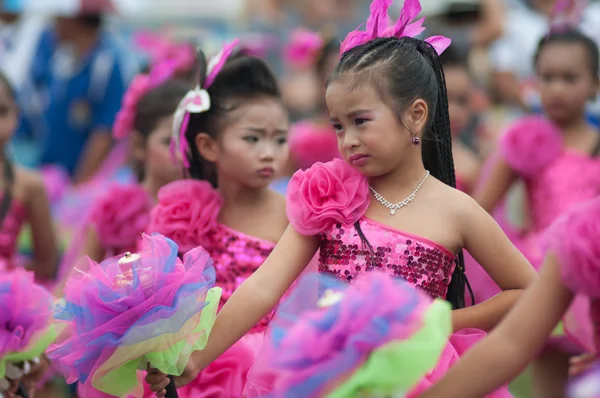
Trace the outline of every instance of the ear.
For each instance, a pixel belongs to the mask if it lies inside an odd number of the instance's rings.
[[[207,133],[199,133],[195,139],[196,148],[203,159],[212,163],[216,163],[218,158],[218,147],[217,142],[210,137]]]
[[[142,165],[146,157],[146,142],[140,132],[134,131],[131,137],[130,146],[131,144],[131,152],[134,159]]]
[[[421,99],[417,99],[407,108],[405,112],[404,119],[406,122],[406,126],[410,128],[412,133],[416,134],[418,136],[422,136],[423,130],[427,122],[428,116],[428,107],[425,101]]]

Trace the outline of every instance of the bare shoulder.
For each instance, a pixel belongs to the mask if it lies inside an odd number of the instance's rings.
[[[275,214],[279,215],[281,216],[276,218],[281,220],[281,224],[284,231],[287,227],[288,223],[286,212],[286,200],[284,196],[274,191],[271,191],[271,195],[270,202]]]
[[[15,196],[23,198],[28,202],[33,202],[41,196],[46,197],[46,188],[42,176],[37,172],[17,166],[15,169]]]
[[[483,215],[487,215],[484,209],[469,195],[457,189],[451,187],[445,184],[440,181],[436,180],[437,185],[436,190],[436,198],[437,206],[444,211],[450,221],[455,225],[463,225],[479,218]]]

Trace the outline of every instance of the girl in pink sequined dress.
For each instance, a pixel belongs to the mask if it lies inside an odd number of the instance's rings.
[[[539,277],[527,290],[523,297],[492,333],[478,344],[441,379],[439,383],[423,394],[421,398],[478,398],[515,376],[537,355],[553,329],[570,306],[576,295],[588,299],[588,311],[580,320],[589,324],[589,333],[584,342],[588,350],[596,354],[585,359],[588,367],[592,359],[596,359],[600,343],[600,244],[600,196],[589,201],[574,206],[558,219],[547,232],[548,242],[548,253],[540,269]],[[571,391],[567,396],[574,398],[587,398],[598,397],[597,380],[586,388]],[[566,396],[564,387],[549,396]],[[585,368],[584,363],[580,363],[580,369]]]
[[[481,332],[469,329],[489,330],[494,327],[520,296],[522,291],[533,280],[535,272],[488,214],[468,196],[454,188],[455,183],[444,77],[438,54],[450,44],[447,38],[433,37],[425,41],[411,37],[421,32],[421,20],[411,24],[421,10],[418,1],[405,1],[402,14],[395,26],[387,26],[387,10],[390,1],[373,1],[366,32],[353,31],[342,44],[342,57],[328,81],[326,99],[342,158],[326,163],[317,163],[307,170],[297,172],[290,182],[287,199],[287,212],[290,224],[271,254],[260,268],[238,288],[219,313],[206,348],[193,354],[183,375],[175,380],[181,385],[187,384],[274,308],[319,249],[319,271],[334,275],[350,283],[373,269],[384,270],[391,277],[401,278],[433,297],[446,298],[454,307],[452,324],[455,334],[436,367],[412,392],[417,394],[433,381],[437,380]],[[504,290],[498,296],[476,306],[464,308],[465,277],[461,251],[466,248]],[[146,378],[152,389],[161,395],[167,379],[157,372],[151,372]],[[258,395],[269,395],[269,375],[257,371],[255,383]],[[491,396],[509,396],[505,389]]]
[[[571,207],[600,195],[600,133],[586,122],[585,107],[588,100],[596,97],[599,86],[598,48],[591,39],[574,30],[561,30],[551,33],[541,41],[535,60],[541,97],[546,117],[531,116],[516,122],[500,139],[498,159],[487,181],[475,196],[480,205],[487,210],[493,210],[515,180],[519,179],[525,184],[529,226],[514,242],[535,267],[539,268],[545,253],[544,235],[550,224]],[[567,377],[568,358],[578,347],[563,346],[566,340],[561,338],[561,348],[547,347],[540,359],[534,363],[534,378],[541,397],[551,397],[562,389]],[[498,291],[485,275],[471,282],[489,287],[491,296]]]
[[[86,255],[98,262],[110,257],[129,251],[135,251],[142,232],[146,230],[150,217],[150,212],[158,194],[158,190],[164,185],[181,177],[181,170],[170,161],[169,148],[171,136],[172,114],[190,86],[187,82],[171,79],[174,69],[167,63],[158,67],[149,75],[139,75],[132,83],[125,96],[113,130],[115,138],[123,140],[128,138],[139,183],[126,185],[122,184],[112,186],[96,200],[91,208],[89,218],[82,231],[69,248],[61,262],[61,281],[56,290],[56,294],[60,295],[64,281],[72,267],[81,256]]]
[[[42,179],[38,174],[13,165],[6,155],[5,147],[8,143],[17,127],[18,115],[19,111],[14,92],[6,77],[0,75],[0,172],[1,178],[0,191],[0,272],[5,272],[20,265],[17,259],[17,241],[24,225],[29,224],[33,241],[33,259],[25,267],[35,272],[36,281],[48,283],[52,281],[56,275],[58,256],[58,250],[50,212],[49,199]]]
[[[184,98],[175,115],[174,151],[192,178],[172,183],[160,189],[157,206],[152,211],[149,232],[158,232],[174,240],[184,252],[201,244],[209,253],[217,273],[216,285],[222,288],[221,305],[222,307],[237,288],[259,268],[272,251],[288,224],[285,209],[285,199],[268,187],[283,167],[288,158],[287,135],[289,125],[287,112],[283,106],[277,82],[266,64],[258,58],[239,54],[232,55],[237,41],[227,45],[207,66],[205,60],[201,58],[201,83]],[[248,371],[252,365],[271,315],[264,314],[245,337],[199,374],[191,384],[178,390],[179,397],[241,397]]]

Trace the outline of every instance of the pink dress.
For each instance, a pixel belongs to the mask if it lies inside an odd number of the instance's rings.
[[[574,206],[600,195],[600,157],[586,154],[564,148],[560,131],[547,121],[536,116],[522,119],[510,128],[501,138],[499,145],[499,154],[525,183],[527,199],[527,208],[530,219],[529,227],[520,234],[506,232],[513,242],[528,259],[536,269],[539,269],[545,255],[545,233],[549,226],[562,214]],[[467,274],[478,298],[488,298],[500,292],[499,288],[480,267],[467,267]]]
[[[316,235],[319,243],[318,272],[331,274],[350,283],[361,277],[366,271],[383,270],[391,277],[400,278],[434,298],[445,298],[455,265],[455,255],[444,247],[427,239],[385,225],[364,216],[370,201],[368,183],[365,177],[342,160],[335,160],[324,164],[316,164],[308,170],[297,172],[290,182],[288,200],[288,218],[297,231],[305,235]],[[437,366],[411,393],[414,397],[439,379],[466,349],[486,334],[482,331],[466,330],[453,335]],[[249,383],[253,385],[254,396],[265,396],[270,389],[268,376],[258,365],[251,371]],[[494,393],[489,397],[511,397],[505,388]],[[368,242],[363,242],[355,225],[359,225]]]
[[[0,269],[10,269],[18,266],[16,259],[18,238],[24,223],[27,218],[27,212],[25,206],[17,200],[13,199],[10,205],[10,207],[2,223],[0,230]]]

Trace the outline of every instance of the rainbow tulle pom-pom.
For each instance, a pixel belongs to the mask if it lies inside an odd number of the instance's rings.
[[[34,274],[19,268],[9,272],[0,272],[0,393],[9,387],[8,379],[19,379],[22,375],[27,373],[30,366],[29,361],[36,362],[57,335],[56,327],[52,323],[52,315],[53,299],[50,293],[40,286],[34,283]]]
[[[49,357],[57,362],[69,384],[79,380],[84,391],[94,390],[117,397],[143,396],[143,388],[136,375],[138,370],[144,370],[149,365],[168,375],[181,375],[193,351],[203,349],[215,319],[221,291],[214,287],[215,271],[209,256],[201,246],[185,254],[182,262],[177,256],[178,248],[174,242],[156,233],[152,236],[144,235],[141,252],[107,260],[98,264],[85,257],[77,264],[65,287],[65,302],[56,310],[55,318],[68,324],[67,331],[49,351]]]
[[[347,284],[333,278],[320,275],[308,275],[301,280],[295,292],[280,307],[270,326],[263,351],[268,358],[266,372],[252,371],[256,376],[272,383],[268,397],[317,397],[402,396],[410,391],[425,374],[435,367],[451,333],[451,309],[448,303],[438,300],[434,301],[405,283],[377,271],[362,277],[352,284]],[[321,293],[317,294],[316,285]]]
[[[568,398],[600,398],[600,364],[599,364],[579,378],[570,383],[568,389]]]

